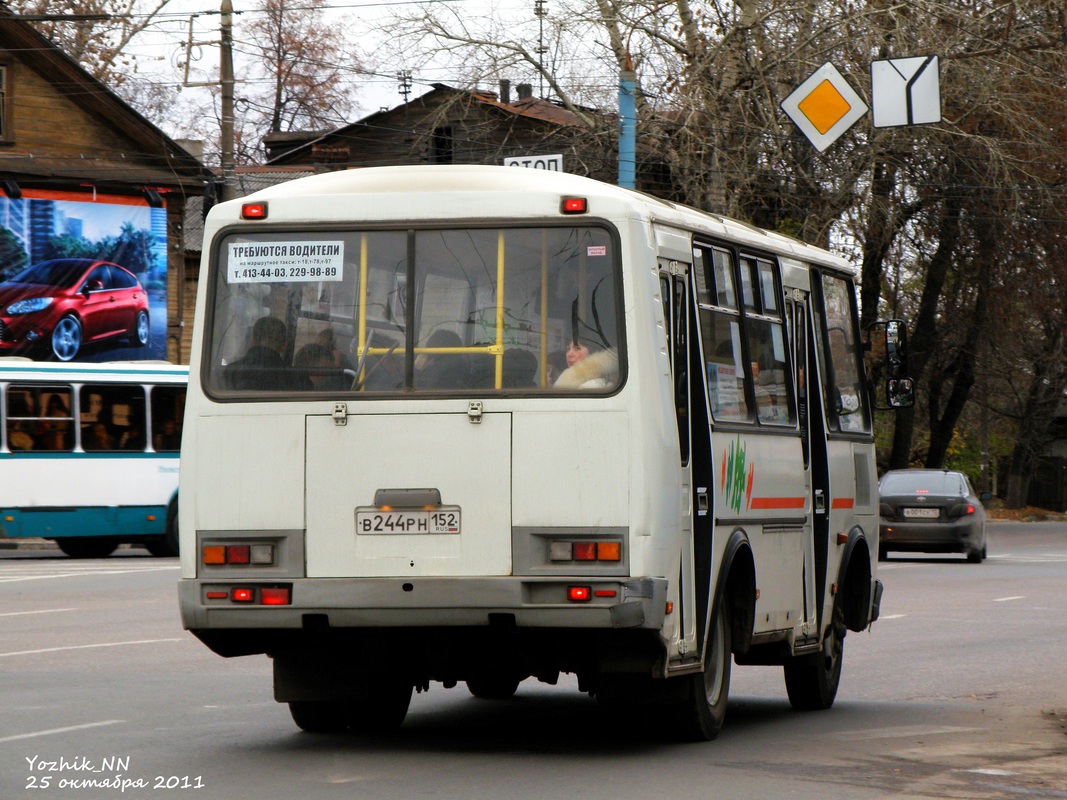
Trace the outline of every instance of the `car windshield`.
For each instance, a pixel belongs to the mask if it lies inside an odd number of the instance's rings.
[[[13,283],[47,285],[67,288],[73,285],[83,273],[86,265],[86,261],[79,259],[57,259],[42,262],[28,267],[9,280]]]
[[[898,473],[888,473],[883,477],[880,492],[885,495],[923,493],[946,495],[963,495],[963,483],[959,475],[955,473],[929,472],[902,472]]]

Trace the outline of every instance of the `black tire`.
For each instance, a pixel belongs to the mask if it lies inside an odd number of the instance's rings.
[[[981,549],[973,549],[968,551],[966,556],[969,563],[981,563],[983,560],[983,553]]]
[[[788,697],[793,708],[802,711],[825,710],[832,706],[839,687],[842,668],[844,639],[847,632],[843,607],[837,599],[834,604],[830,626],[826,635],[829,639],[829,647],[817,654],[801,656],[790,659],[784,666],[784,675]]]
[[[84,558],[88,559],[103,558],[112,554],[118,548],[118,541],[104,537],[64,537],[55,540],[58,547],[66,555],[73,558]]]
[[[517,690],[520,680],[516,678],[503,676],[484,676],[480,678],[473,678],[466,681],[467,687],[472,696],[480,699],[501,700],[511,698]]]
[[[685,738],[696,741],[710,741],[717,737],[725,721],[731,673],[732,659],[730,620],[721,603],[712,624],[706,652],[704,672],[670,680],[686,682],[683,704],[677,710],[677,728]]]
[[[178,532],[177,499],[175,498],[168,507],[166,525],[166,531],[163,535],[149,539],[143,544],[149,553],[157,557],[175,557],[180,554]]]
[[[412,684],[390,680],[370,684],[367,698],[356,701],[342,704],[342,712],[350,728],[357,733],[368,733],[373,734],[394,731],[401,727],[407,714],[413,689]]]
[[[82,343],[82,327],[80,321],[72,314],[66,314],[55,325],[50,340],[51,350],[56,359],[67,362],[73,360],[78,353]]]
[[[293,720],[301,730],[311,733],[337,733],[345,731],[347,727],[347,720],[344,706],[340,703],[327,701],[290,701],[288,705]]]

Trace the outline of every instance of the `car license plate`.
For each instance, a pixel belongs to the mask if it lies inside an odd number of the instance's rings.
[[[387,534],[459,534],[461,527],[461,514],[459,506],[442,506],[429,510],[395,510],[385,511],[375,507],[360,507],[355,510],[356,533],[362,535]]]
[[[940,510],[936,508],[903,508],[903,514],[905,518],[937,519],[940,515]]]

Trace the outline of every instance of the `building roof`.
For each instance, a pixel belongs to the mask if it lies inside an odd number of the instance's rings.
[[[306,160],[308,155],[315,150],[329,146],[330,140],[344,139],[364,130],[371,129],[381,125],[388,119],[403,115],[406,110],[424,106],[434,95],[447,94],[464,97],[484,107],[512,118],[547,124],[554,126],[579,129],[586,126],[580,114],[556,103],[533,97],[521,98],[513,102],[503,102],[495,93],[487,91],[458,89],[442,83],[435,83],[430,91],[394,108],[382,109],[353,122],[294,146],[283,149],[274,155],[268,155],[267,164],[278,164],[293,160]],[[580,107],[579,112],[602,117],[599,111]]]
[[[115,134],[113,148],[96,148],[90,161],[74,159],[38,142],[32,150],[16,142],[0,151],[0,170],[7,173],[62,182],[85,181],[89,176],[97,185],[111,183],[126,186],[132,183],[156,186],[192,188],[202,186],[210,174],[197,159],[26,22],[19,20],[5,7],[0,6],[0,48],[48,83],[54,93],[77,107]],[[19,109],[20,97],[14,96],[15,109]]]

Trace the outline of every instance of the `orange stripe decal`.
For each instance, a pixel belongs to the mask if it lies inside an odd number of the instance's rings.
[[[854,507],[854,498],[833,498],[831,505],[831,509],[850,509]]]
[[[806,504],[806,498],[802,497],[753,497],[750,504],[750,508],[756,510],[802,509]]]

